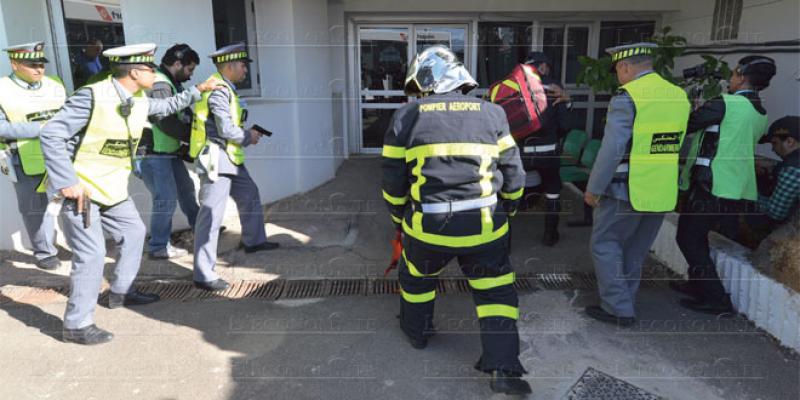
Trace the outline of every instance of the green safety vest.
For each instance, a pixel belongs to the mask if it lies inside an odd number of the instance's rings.
[[[206,130],[206,123],[210,113],[208,105],[208,99],[213,91],[204,92],[200,101],[195,104],[194,109],[194,116],[191,133],[189,154],[192,158],[196,158],[207,145],[208,141]],[[241,127],[243,123],[242,119],[243,113],[238,96],[233,88],[229,86],[220,73],[215,73],[210,77],[217,79],[228,89],[231,95],[230,104],[231,114],[235,125]],[[245,159],[245,155],[242,146],[238,143],[230,141],[226,141],[226,152],[229,158],[234,165],[242,165]]]
[[[180,141],[164,132],[155,124],[152,125],[153,143],[153,151],[159,153],[175,153],[180,147]],[[162,82],[168,84],[171,89],[172,95],[174,95],[178,93],[177,89],[170,79],[160,71],[156,71],[156,83]]]
[[[66,99],[66,93],[63,85],[57,77],[45,77],[42,81],[39,89],[33,90],[20,87],[10,76],[0,78],[0,106],[5,113],[10,123],[46,122],[62,107]],[[45,170],[44,158],[41,151],[40,141],[36,139],[20,139],[15,141],[21,165],[25,175],[32,176],[44,174]],[[0,150],[5,149],[6,145],[0,145]]]
[[[768,117],[759,113],[753,106],[749,99],[743,96],[723,94],[722,97],[725,104],[725,114],[719,128],[719,140],[716,153],[710,163],[712,174],[712,194],[717,197],[734,200],[747,200],[756,201],[758,197],[754,161],[755,148],[759,140],[766,131],[768,124]],[[696,133],[681,179],[682,190],[688,189],[691,181],[691,171],[697,160],[697,156],[702,143],[705,132]]]
[[[679,153],[688,121],[691,107],[686,94],[681,88],[669,82],[655,73],[650,73],[621,86],[632,98],[636,111],[633,129],[628,176],[629,198],[634,210],[644,212],[668,212],[673,210],[677,204],[679,173]]]
[[[107,207],[117,204],[128,198],[128,181],[132,168],[132,158],[148,118],[149,104],[145,92],[141,90],[134,94],[132,111],[126,122],[118,111],[121,101],[111,77],[103,81],[85,86],[92,90],[93,100],[91,116],[74,159],[74,169],[81,183],[91,189],[91,200]]]

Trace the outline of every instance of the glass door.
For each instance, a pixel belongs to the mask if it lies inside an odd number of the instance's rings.
[[[383,143],[383,138],[394,111],[409,101],[402,90],[410,56],[410,26],[381,26],[379,27],[359,27],[360,105],[362,129],[361,142],[362,153],[379,153]]]
[[[360,148],[362,153],[380,153],[383,143],[383,138],[395,110],[412,100],[404,94],[403,88],[407,69],[414,55],[433,45],[445,45],[452,49],[462,62],[468,65],[468,24],[409,24],[402,25],[359,26],[358,31],[360,78],[360,97],[359,108],[361,116],[361,143]]]

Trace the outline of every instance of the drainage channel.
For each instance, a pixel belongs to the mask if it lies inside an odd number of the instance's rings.
[[[282,299],[302,299],[347,296],[373,296],[399,294],[399,283],[397,279],[362,278],[360,279],[334,279],[251,281],[243,281],[233,282],[227,290],[219,293],[208,292],[194,288],[191,282],[183,281],[154,281],[137,285],[140,291],[158,294],[164,300],[174,300],[179,301],[199,299],[260,299],[270,301]],[[552,273],[517,276],[514,286],[521,293],[542,290],[571,290],[578,289],[589,290],[596,289],[596,281],[593,273]],[[10,286],[0,288],[0,304],[9,303],[45,304],[63,301],[68,293],[68,287],[38,288]],[[440,278],[437,283],[437,293],[442,294],[463,294],[471,291],[467,280],[463,278]],[[665,275],[643,277],[641,287],[652,287],[665,286],[666,281],[673,278]],[[101,295],[100,302],[105,300],[107,292]]]

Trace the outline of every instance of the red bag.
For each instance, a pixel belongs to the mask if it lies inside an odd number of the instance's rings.
[[[505,110],[512,136],[518,140],[523,139],[540,130],[543,124],[542,116],[547,106],[547,98],[544,86],[535,67],[524,64],[519,64],[501,81],[495,83],[489,89],[488,95],[491,102],[499,105]]]

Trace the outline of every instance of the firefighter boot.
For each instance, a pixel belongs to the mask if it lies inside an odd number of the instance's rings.
[[[546,203],[546,211],[544,229],[544,233],[541,242],[546,246],[551,247],[555,245],[559,240],[558,226],[559,220],[560,203],[558,199],[548,199]]]

